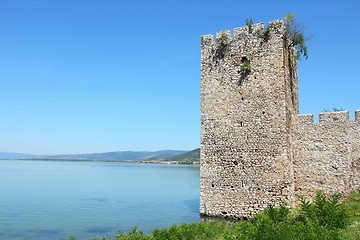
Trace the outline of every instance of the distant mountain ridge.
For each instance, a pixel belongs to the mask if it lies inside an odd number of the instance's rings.
[[[49,155],[36,155],[17,153],[12,153],[0,152],[0,159],[37,159],[60,160],[81,160],[104,161],[129,161],[152,160],[161,160],[168,161],[166,160],[176,161],[180,160],[184,158],[188,159],[191,154],[194,150],[189,152],[180,150],[162,150],[160,151],[121,151],[98,153],[87,154]],[[187,155],[188,152],[190,155]],[[190,159],[194,159],[193,157]]]
[[[149,159],[161,159],[173,156],[184,153],[187,151],[175,150],[163,150],[161,151],[157,151],[153,152],[149,151],[126,151],[108,152],[100,153],[84,154],[62,155],[55,155],[45,156],[46,158],[55,159],[64,159],[93,160],[116,161],[138,160]]]

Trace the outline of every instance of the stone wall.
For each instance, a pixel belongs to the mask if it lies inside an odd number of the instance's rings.
[[[314,116],[311,114],[303,115],[299,115],[293,124],[294,128],[293,135],[294,167],[294,173],[295,195],[313,196],[316,190],[323,190],[328,193],[338,192],[345,194],[360,187],[360,122],[359,111],[356,111],[356,117],[355,121],[349,119],[349,111],[341,111],[339,112],[328,112],[319,114],[319,123],[314,123]]]
[[[215,40],[212,34],[201,37],[201,141],[200,164],[200,211],[202,215],[236,218],[248,218],[261,211],[270,204],[277,204],[283,200],[293,205],[298,194],[310,195],[318,189],[345,192],[359,185],[359,148],[360,136],[359,125],[360,113],[356,112],[356,121],[350,121],[346,112],[321,114],[319,124],[314,124],[312,115],[298,115],[298,90],[297,67],[291,57],[294,49],[288,48],[289,42],[284,24],[281,20],[270,22],[268,29],[262,24],[255,24],[251,33],[247,26],[234,29],[232,38],[230,30],[217,33]],[[246,62],[250,63],[251,72],[244,72],[242,68]]]

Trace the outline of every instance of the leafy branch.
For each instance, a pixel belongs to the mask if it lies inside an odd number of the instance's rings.
[[[295,18],[293,13],[289,12],[285,18],[285,26],[290,39],[290,43],[289,47],[294,47],[296,51],[296,58],[299,59],[302,55],[306,59],[308,59],[308,52],[306,43],[308,39],[304,37],[304,26],[301,24],[295,21]]]

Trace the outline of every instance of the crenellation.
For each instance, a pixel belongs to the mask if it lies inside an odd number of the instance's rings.
[[[234,38],[242,38],[242,37],[247,35],[248,33],[248,27],[246,26],[242,27],[236,28],[233,29],[234,34]]]
[[[284,20],[278,19],[276,20],[270,21],[269,24],[269,28],[273,31],[275,30],[280,32],[285,33],[283,32],[285,24],[283,21]]]
[[[314,114],[299,114],[301,115],[297,115],[297,120],[299,123],[306,124],[314,124]]]
[[[265,25],[264,23],[256,23],[258,24],[253,24],[252,27],[253,31],[252,34],[260,34],[263,29],[264,31]]]
[[[225,30],[223,31],[217,32],[216,35],[216,39],[217,39],[223,35],[227,36],[229,40],[230,39],[232,38],[231,35],[231,31],[229,30]]]
[[[283,201],[294,204],[297,196],[301,195],[312,196],[316,191],[321,189],[330,193],[337,192],[346,193],[360,186],[360,110],[355,111],[355,121],[349,121],[349,111],[319,113],[319,123],[314,123],[314,114],[298,114],[298,82],[296,65],[290,66],[289,55],[295,52],[284,45],[289,42],[284,23],[280,19],[269,23],[267,29],[263,23],[252,25],[254,31],[250,34],[247,26],[233,29],[234,35],[232,39],[230,30],[222,31],[216,34],[217,39],[223,32],[230,38],[225,47],[215,49],[216,41],[211,34],[202,36],[201,41],[201,134],[200,173],[200,214],[233,218],[248,218],[261,211],[270,204],[278,204]],[[250,71],[243,71],[244,63],[250,63]],[[266,28],[268,36],[264,37]]]
[[[208,56],[211,55],[211,51],[213,47],[214,43],[214,36],[211,34],[207,34],[209,35],[205,35],[201,36],[201,62],[204,62],[209,61]]]
[[[350,122],[359,122],[360,120],[360,110],[356,110],[355,113],[355,119],[351,121],[349,111],[326,112],[322,112],[318,114],[319,118],[319,123],[323,124],[340,123],[344,123],[344,128],[346,125],[346,123]],[[296,119],[299,123],[304,124],[314,124],[314,114],[297,114]]]
[[[319,114],[319,123],[332,123],[336,122],[339,123],[343,123],[349,121],[349,111],[339,111],[335,112],[323,112]]]
[[[249,33],[249,29],[248,26],[244,26],[235,28],[231,31],[230,29],[221,31],[215,33],[215,39],[213,34],[209,34],[203,35],[201,37],[201,43],[206,43],[206,45],[211,45],[211,43],[215,43],[216,39],[220,37],[223,33],[224,34],[230,39],[228,40],[239,39],[251,35],[253,36],[260,37],[264,34],[264,30],[266,30],[265,25],[264,23],[257,23],[252,25],[252,33]],[[283,34],[284,24],[281,20],[276,20],[269,22],[268,28],[272,31],[273,34]]]
[[[205,35],[202,35],[201,38],[201,43],[208,43],[214,41],[214,37],[213,34],[209,34]]]

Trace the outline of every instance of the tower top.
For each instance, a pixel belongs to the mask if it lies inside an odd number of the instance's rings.
[[[265,23],[261,22],[261,23],[252,24],[251,26],[251,30],[250,31],[249,26],[245,26],[234,28],[233,31],[229,30],[230,29],[217,32],[215,36],[217,36],[215,40],[213,34],[209,34],[203,35],[201,36],[201,40],[202,44],[204,42],[208,43],[216,41],[220,36],[224,34],[230,39],[240,39],[244,37],[252,35],[252,36],[256,37],[256,36],[260,37],[268,31],[272,32],[273,33],[280,33],[284,34],[285,28],[285,24],[283,20],[279,19],[268,22],[270,23],[266,26],[265,27]]]

